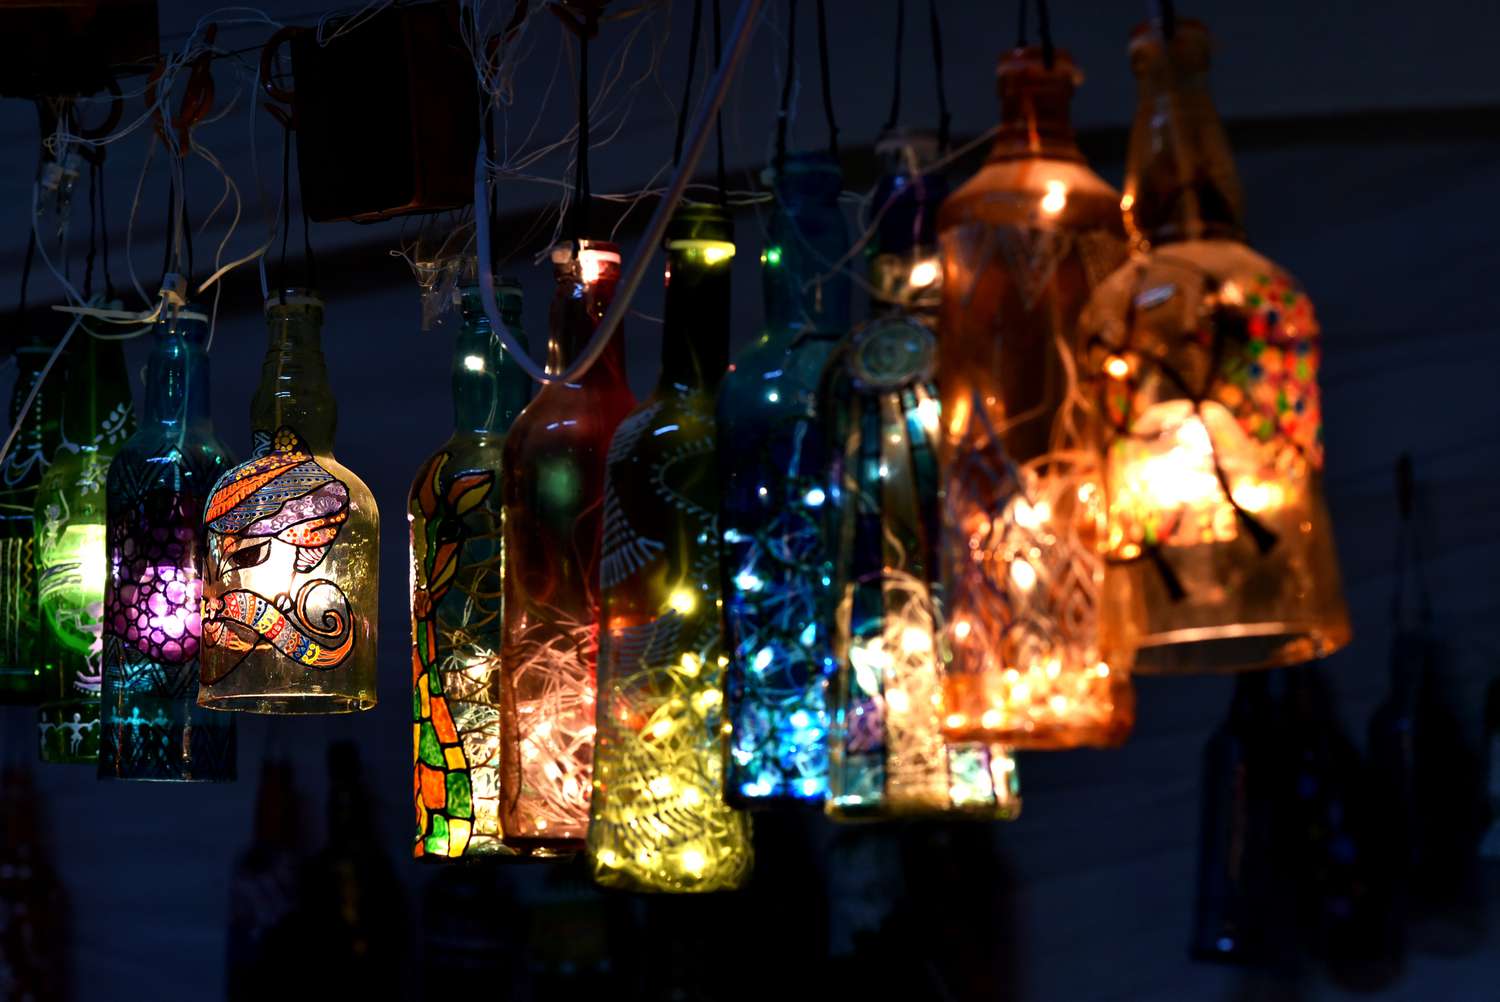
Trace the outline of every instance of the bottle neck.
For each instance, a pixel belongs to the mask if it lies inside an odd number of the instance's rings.
[[[991,162],[1030,158],[1058,159],[1082,163],[1084,159],[1076,144],[1070,113],[1071,101],[1079,76],[1067,53],[1055,53],[1052,65],[1047,66],[1040,47],[1016,49],[1001,60],[997,76],[1001,108],[1000,128],[989,156]]]
[[[733,245],[716,241],[683,241],[694,246],[678,246],[668,250],[660,380],[657,389],[662,392],[715,392],[727,368]]]
[[[336,405],[328,383],[321,343],[322,311],[320,307],[286,306],[272,308],[268,313],[269,342],[259,386],[252,402],[252,430],[273,435],[281,427],[289,427],[299,435],[314,453],[331,452],[336,426]]]
[[[516,362],[511,360],[483,310],[471,311],[466,300],[462,324],[455,341],[452,370],[452,390],[455,433],[482,435],[504,433],[528,401],[530,392],[530,379]],[[501,300],[501,319],[513,338],[524,343],[520,330],[519,304],[512,308],[506,300]]]
[[[612,301],[618,278],[618,264],[607,273],[586,282],[578,275],[576,266],[559,270],[552,308],[546,367],[549,374],[563,373],[587,346]],[[616,330],[600,356],[581,381],[624,379],[625,365],[622,323]]]
[[[128,436],[134,425],[134,416],[123,348],[121,341],[101,339],[75,333],[75,347],[68,348],[71,355],[66,373],[65,393],[61,414],[62,440],[65,447],[69,445],[85,450],[112,447]]]
[[[772,329],[813,329],[834,337],[843,334],[850,325],[852,285],[843,264],[850,247],[847,225],[837,201],[842,181],[837,173],[790,176],[777,185],[777,207],[770,221],[768,244],[761,259],[765,322]]]
[[[200,343],[178,333],[160,332],[148,362],[144,408],[145,422],[171,428],[182,426],[201,427],[210,423],[208,359]]]
[[[1132,41],[1132,63],[1138,82],[1139,100],[1130,140],[1123,206],[1126,224],[1134,241],[1154,246],[1188,240],[1217,239],[1243,240],[1243,196],[1226,137],[1208,87],[1209,39],[1201,25],[1183,21],[1169,43],[1149,29]]]

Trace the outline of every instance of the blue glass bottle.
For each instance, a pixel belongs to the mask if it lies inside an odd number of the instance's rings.
[[[99,778],[177,781],[225,781],[235,779],[235,726],[233,716],[198,707],[203,562],[207,545],[201,519],[208,492],[232,461],[214,432],[210,412],[207,317],[190,309],[166,313],[157,323],[147,369],[144,417],[139,430],[122,445],[108,470],[100,751]]]
[[[820,804],[828,791],[828,682],[833,666],[826,623],[820,614],[829,585],[823,536],[824,440],[814,413],[818,378],[832,349],[849,326],[851,282],[839,268],[849,248],[848,226],[837,202],[843,182],[836,162],[824,153],[789,155],[774,182],[776,201],[762,258],[765,326],[759,338],[734,361],[717,398],[717,432],[721,465],[724,598],[730,663],[727,672],[727,696],[732,729],[727,798],[746,807],[780,801]]]

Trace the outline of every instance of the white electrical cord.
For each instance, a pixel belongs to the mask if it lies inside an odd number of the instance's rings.
[[[699,162],[714,121],[753,36],[753,26],[764,0],[743,0],[731,31],[723,60],[704,101],[700,102],[680,164],[641,238],[642,252],[632,261],[609,308],[586,347],[564,373],[550,374],[532,360],[526,349],[515,341],[502,321],[495,297],[494,277],[489,266],[490,238],[486,197],[487,155],[482,142],[476,155],[474,207],[481,298],[488,320],[512,358],[537,382],[576,382],[596,361],[630,309],[630,303],[654,257],[653,249],[661,243],[671,216]]]

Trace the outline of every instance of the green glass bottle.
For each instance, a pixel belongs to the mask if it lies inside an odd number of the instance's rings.
[[[53,349],[39,336],[23,339],[14,350],[18,368],[10,410],[11,429],[19,429],[0,470],[0,704],[37,704],[43,697],[42,674],[39,653],[42,627],[36,587],[34,514],[38,489],[58,444],[62,391],[59,367],[41,386],[29,410],[21,412]]]
[[[503,844],[500,820],[500,737],[499,661],[504,557],[501,491],[502,454],[507,430],[531,397],[531,379],[503,349],[483,307],[477,285],[461,290],[462,323],[454,343],[452,378],[454,429],[449,439],[422,466],[409,493],[414,750],[415,857],[427,860],[451,860],[522,853]],[[521,340],[522,291],[514,282],[499,282],[495,293],[502,320],[512,337]]]
[[[112,458],[134,428],[135,420],[121,342],[77,334],[67,352],[59,450],[39,485],[34,524],[38,601],[45,627],[43,666],[45,699],[38,713],[42,760],[54,763],[95,764],[98,756],[104,590],[106,575],[106,475]]]
[[[724,804],[723,677],[728,660],[724,644],[717,525],[720,489],[715,448],[715,395],[726,369],[733,242],[729,219],[718,206],[690,205],[679,208],[667,232],[668,265],[661,374],[654,392],[620,424],[612,439],[606,467],[604,549],[600,575],[601,619],[596,742],[588,844],[595,880],[606,886],[642,891],[699,892],[735,889],[748,875],[752,860],[748,816]]]

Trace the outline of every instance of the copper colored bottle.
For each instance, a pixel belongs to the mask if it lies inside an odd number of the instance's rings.
[[[946,538],[944,566],[949,609],[945,731],[952,737],[1002,742],[1023,749],[1119,744],[1134,723],[1133,693],[1124,667],[1104,661],[1098,647],[1098,602],[1104,567],[1097,551],[1104,509],[1096,462],[1084,446],[1079,413],[1068,398],[1078,314],[1094,285],[1124,259],[1118,194],[1089,168],[1074,141],[1068,106],[1080,76],[1067,53],[1057,52],[1050,65],[1034,46],[1005,55],[998,69],[1003,123],[987,164],[945,202],[938,222],[944,266],[938,376],[942,405]]]
[[[579,851],[584,848],[589,819],[594,735],[600,563],[606,457],[615,428],[636,405],[625,378],[623,336],[618,331],[603,353],[577,382],[544,385],[511,426],[503,451],[503,507],[505,560],[502,651],[501,826],[505,843],[521,850]],[[608,309],[620,274],[620,254],[614,244],[586,240],[557,247],[552,256],[557,284],[551,312],[548,370],[561,373],[583,348]]]
[[[1294,278],[1244,244],[1242,195],[1227,143],[1207,89],[1210,37],[1201,23],[1181,19],[1169,40],[1153,25],[1137,29],[1129,49],[1140,92],[1121,207],[1140,255],[1101,283],[1080,317],[1081,369],[1101,427],[1108,519],[1101,639],[1104,660],[1114,666],[1133,656],[1137,672],[1172,673],[1239,670],[1295,663],[1327,655],[1349,641],[1350,630],[1322,485],[1322,433],[1318,383],[1320,332],[1311,303]]]

